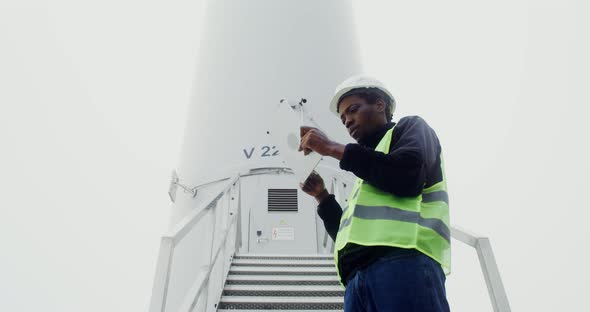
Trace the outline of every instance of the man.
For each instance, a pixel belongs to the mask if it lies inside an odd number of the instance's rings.
[[[440,145],[437,136],[424,120],[416,116],[401,118],[397,124],[390,121],[396,105],[394,98],[381,82],[368,76],[355,76],[344,81],[336,90],[329,109],[338,116],[357,143],[344,145],[331,140],[317,128],[302,127],[300,148],[306,155],[312,151],[338,159],[340,168],[354,173],[357,177],[344,212],[332,194],[328,193],[320,176],[314,172],[300,187],[308,194],[315,197],[319,204],[318,211],[327,231],[335,242],[334,255],[340,280],[346,288],[344,305],[345,311],[449,311],[445,289],[445,274],[450,273],[450,237],[447,193]]]

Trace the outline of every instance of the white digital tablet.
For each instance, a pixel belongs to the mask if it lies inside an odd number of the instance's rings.
[[[313,152],[305,156],[303,151],[298,151],[300,143],[300,128],[303,124],[303,120],[300,115],[300,112],[295,111],[290,105],[287,100],[282,100],[278,105],[274,115],[270,133],[274,142],[279,147],[279,156],[281,156],[286,167],[290,167],[294,172],[299,182],[303,183],[318,164],[322,157],[319,153]]]

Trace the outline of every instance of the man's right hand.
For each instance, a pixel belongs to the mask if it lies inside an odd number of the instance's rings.
[[[316,199],[319,203],[329,195],[325,187],[324,182],[320,175],[313,171],[304,183],[300,183],[300,186],[303,191]]]

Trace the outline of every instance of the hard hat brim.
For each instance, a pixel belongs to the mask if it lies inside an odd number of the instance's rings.
[[[395,100],[392,94],[388,90],[378,86],[372,85],[365,86],[356,86],[343,88],[338,91],[333,97],[330,104],[330,111],[334,113],[340,119],[340,115],[338,111],[338,104],[340,101],[342,96],[352,90],[359,89],[369,89],[373,88],[378,89],[386,94],[391,98],[390,109],[391,113],[393,114],[395,110],[396,104]]]

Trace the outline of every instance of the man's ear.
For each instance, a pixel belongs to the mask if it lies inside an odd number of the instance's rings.
[[[377,111],[380,112],[385,112],[386,105],[383,99],[377,99],[376,103],[375,103]]]

